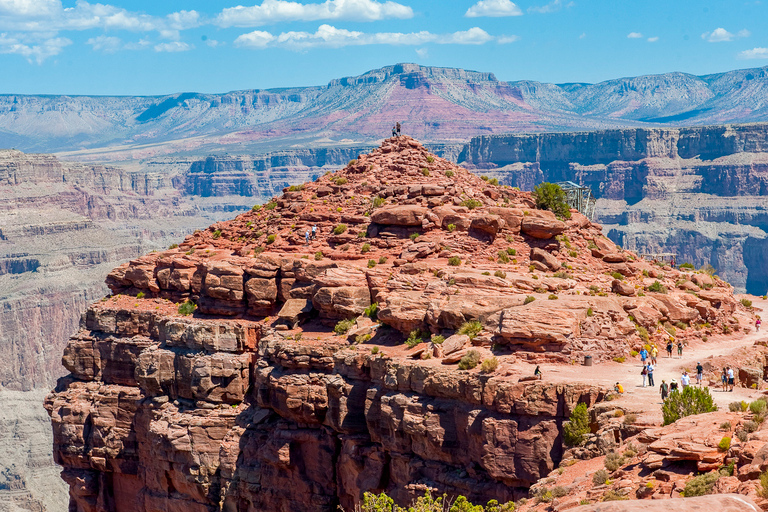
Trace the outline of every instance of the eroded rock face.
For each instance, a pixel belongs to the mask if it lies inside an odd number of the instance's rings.
[[[143,256],[113,270],[107,280],[114,294],[90,306],[62,358],[70,373],[45,400],[54,430],[56,460],[63,465],[73,511],[128,510],[250,510],[331,512],[340,505],[351,511],[364,491],[385,491],[404,504],[428,486],[478,502],[506,501],[525,495],[529,486],[556,468],[562,457],[562,424],[579,401],[591,406],[605,398],[605,390],[575,382],[567,386],[534,381],[503,367],[517,358],[573,362],[587,349],[598,360],[626,354],[642,342],[630,317],[640,323],[680,318],[720,329],[734,320],[750,324],[754,319],[719,278],[697,297],[673,286],[684,274],[672,269],[656,275],[669,293],[651,293],[653,266],[630,254],[621,262],[607,262],[603,256],[620,252],[595,226],[576,214],[566,223],[533,208],[527,193],[489,184],[442,159],[433,157],[413,139],[400,137],[353,161],[342,171],[289,191],[262,207],[188,237],[178,248]],[[496,357],[499,371],[458,370],[455,363],[474,352],[481,362]],[[628,297],[611,292],[614,271],[647,295]],[[704,331],[679,329],[678,338],[702,336]],[[313,225],[317,227],[315,239],[305,240]],[[185,316],[182,303],[197,310]]]

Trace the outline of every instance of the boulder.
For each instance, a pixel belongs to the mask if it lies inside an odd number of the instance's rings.
[[[729,512],[757,512],[761,510],[750,497],[739,494],[715,494],[698,497],[678,498],[671,500],[658,500],[654,499],[648,500],[615,501],[603,502],[571,508],[571,512],[668,512],[672,510],[676,512],[695,512],[706,511]]]
[[[480,215],[473,218],[470,225],[470,229],[478,231],[494,237],[504,227],[504,221],[500,216],[487,214],[489,215]]]
[[[521,228],[521,224],[524,216],[522,210],[515,208],[492,207],[488,209],[490,214],[497,215],[505,221],[504,228],[505,230],[509,230],[516,234],[520,232]]]
[[[470,339],[468,335],[461,335],[455,334],[445,339],[441,346],[444,355],[447,356],[462,349],[469,343]]]
[[[319,311],[321,316],[325,318],[340,319],[344,319],[354,317],[362,314],[367,307],[371,305],[370,295],[370,291],[368,287],[347,286],[343,287],[325,287],[319,288],[312,298],[312,303],[315,309]]]
[[[295,328],[299,323],[307,318],[313,309],[312,301],[307,299],[288,299],[278,313],[278,319],[293,328]]]
[[[371,217],[371,221],[383,225],[406,226],[421,226],[425,214],[427,209],[424,207],[413,205],[403,205],[401,206],[389,206],[380,208],[374,211]]]
[[[539,248],[531,248],[530,258],[532,262],[540,262],[544,264],[549,270],[553,271],[557,271],[561,267],[561,263],[555,256],[550,253]]]
[[[627,261],[627,259],[625,255],[621,253],[616,252],[614,253],[610,253],[603,256],[603,261],[610,263],[623,263]]]
[[[544,211],[537,211],[538,215],[529,214],[524,216],[521,223],[521,231],[526,234],[532,237],[542,239],[549,239],[562,233],[566,228],[566,224],[556,219],[552,212]]]
[[[615,278],[612,282],[612,291],[620,295],[627,296],[632,296],[635,294],[635,290],[634,286],[628,283],[623,282]]]

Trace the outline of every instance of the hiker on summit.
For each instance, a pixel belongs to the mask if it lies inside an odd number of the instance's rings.
[[[399,122],[397,122],[396,125],[396,135],[399,137],[401,134],[401,126]]]
[[[317,225],[313,225],[311,233],[311,239],[314,240],[315,240],[317,232]]]
[[[756,319],[755,326],[756,332],[760,332],[759,331],[761,324],[761,320],[759,316]]]
[[[393,138],[397,136],[396,128],[394,125],[392,128],[392,136]]]

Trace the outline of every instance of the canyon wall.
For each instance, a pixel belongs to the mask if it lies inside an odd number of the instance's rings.
[[[625,248],[642,253],[672,252],[677,254],[677,262],[690,262],[697,266],[712,264],[722,276],[741,290],[760,295],[768,292],[768,275],[763,255],[768,245],[768,124],[666,129],[631,129],[576,133],[485,136],[472,139],[458,159],[481,173],[496,177],[503,183],[529,190],[542,181],[572,181],[590,187],[597,198],[596,219],[604,225],[606,235]]]

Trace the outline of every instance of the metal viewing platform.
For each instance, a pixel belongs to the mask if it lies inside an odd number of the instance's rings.
[[[566,194],[566,201],[570,207],[575,209],[584,215],[591,221],[593,221],[596,199],[592,193],[591,188],[587,186],[582,186],[570,181],[565,181],[556,183]]]

